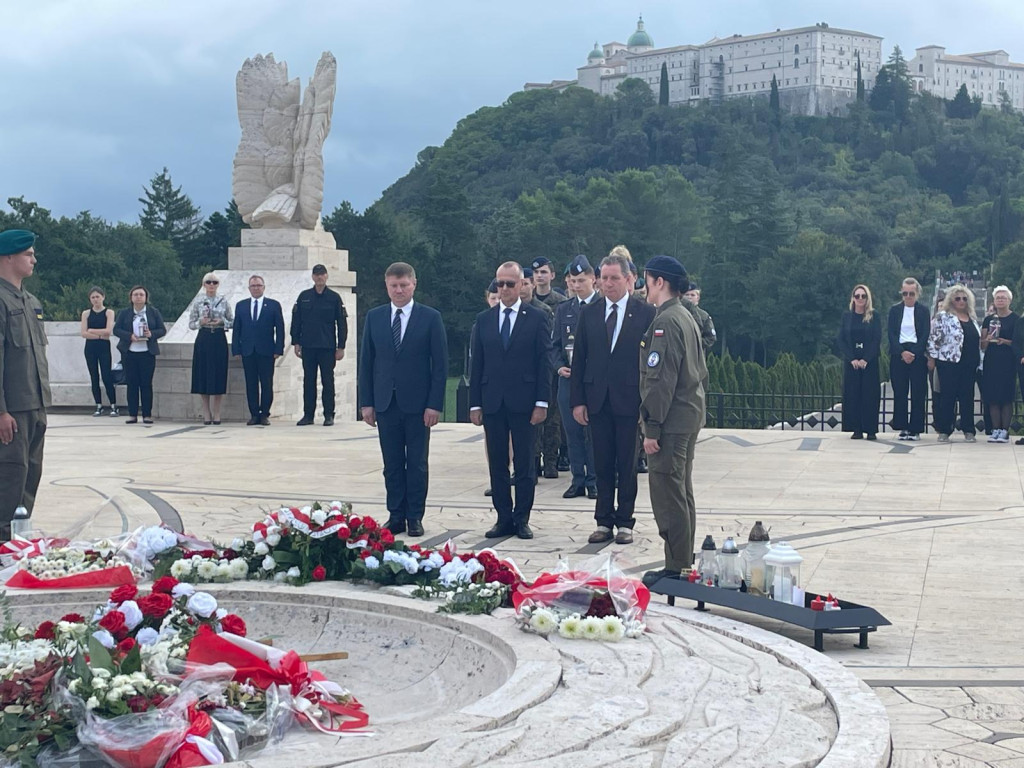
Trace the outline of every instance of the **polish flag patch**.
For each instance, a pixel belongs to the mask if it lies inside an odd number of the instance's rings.
[[[660,337],[664,335],[664,331],[659,329],[655,329],[653,333],[654,337]]]

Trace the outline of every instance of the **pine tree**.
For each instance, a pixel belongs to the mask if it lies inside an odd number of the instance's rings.
[[[954,119],[970,119],[974,117],[974,108],[967,90],[966,84],[962,84],[956,94],[953,100],[947,103],[946,108],[947,117]]]
[[[912,91],[909,68],[900,48],[897,44],[887,62],[892,90],[892,97],[895,116],[901,121],[906,117]]]
[[[771,110],[775,115],[777,119],[780,114],[781,110],[778,82],[776,77],[773,73],[771,83],[770,99],[769,104]]]
[[[669,86],[667,65],[664,61],[661,66],[659,96],[659,106],[669,106]]]
[[[164,167],[162,172],[152,178],[148,187],[144,187],[144,197],[137,200],[143,204],[143,211],[140,215],[140,224],[157,241],[181,241],[194,238],[199,231],[202,221],[199,209],[195,207],[190,198],[181,192],[181,187],[174,188],[168,169]]]
[[[865,87],[862,72],[862,68],[860,55],[858,50],[857,56],[856,81],[856,100],[859,102],[865,102]]]

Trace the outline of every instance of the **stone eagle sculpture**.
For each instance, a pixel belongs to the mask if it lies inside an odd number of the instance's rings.
[[[324,51],[300,101],[300,79],[288,80],[287,63],[277,63],[272,54],[256,56],[245,61],[236,78],[237,102],[241,136],[233,167],[233,196],[243,220],[254,228],[295,228],[312,230],[319,227],[324,183],[323,145],[330,128],[336,87],[337,61],[330,52]]]

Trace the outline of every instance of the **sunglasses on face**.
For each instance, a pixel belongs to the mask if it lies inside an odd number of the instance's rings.
[[[860,300],[867,299],[866,294],[860,293],[856,294],[853,294],[853,298],[856,299],[862,299]]]
[[[957,296],[953,298],[954,303],[955,302],[965,302],[967,301],[967,297],[963,296]]]
[[[214,285],[219,284],[219,281],[215,280],[207,280],[203,282],[208,285]]]
[[[496,281],[496,286],[499,288],[512,288],[519,287],[520,283],[519,281]]]
[[[902,294],[903,297],[914,296],[916,296],[916,292],[912,291],[903,291]]]

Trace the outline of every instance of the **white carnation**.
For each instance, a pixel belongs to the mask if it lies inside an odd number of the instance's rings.
[[[269,548],[267,544],[261,541],[255,545],[254,550],[254,554],[258,556],[263,556],[269,553]]]
[[[178,599],[184,596],[190,596],[194,594],[196,590],[192,585],[186,582],[181,582],[173,588],[171,593],[173,598]]]
[[[287,570],[287,577],[294,579],[300,578],[301,574],[300,570],[297,566],[293,566]]]
[[[281,537],[280,533],[268,533],[266,541],[270,546],[275,547],[280,543]]]
[[[380,565],[380,561],[374,556],[368,556],[364,561],[365,567],[369,570],[377,569]]]
[[[190,575],[192,568],[190,560],[177,560],[170,566],[170,575],[176,579],[181,579]]]
[[[200,578],[208,581],[213,579],[217,576],[218,568],[216,564],[209,560],[205,560],[198,565],[197,569],[197,573]]]
[[[262,569],[269,572],[272,571],[276,568],[276,562],[271,555],[267,555],[263,560],[261,564]]]

